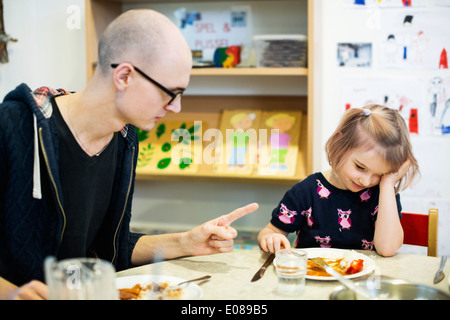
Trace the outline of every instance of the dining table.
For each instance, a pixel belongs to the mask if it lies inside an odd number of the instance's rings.
[[[191,256],[172,259],[128,269],[116,273],[116,278],[139,275],[158,274],[186,279],[192,279],[207,275],[211,275],[210,279],[198,283],[203,292],[203,300],[287,300],[291,299],[300,300],[318,300],[329,299],[334,290],[341,285],[337,280],[316,280],[306,279],[304,291],[300,294],[291,296],[280,294],[277,290],[278,279],[273,262],[267,269],[262,278],[256,281],[251,281],[254,275],[261,267],[269,255],[261,250],[235,250],[231,252],[201,256]],[[440,258],[414,254],[398,253],[391,257],[385,257],[378,255],[375,251],[357,250],[356,251],[369,257],[375,264],[374,271],[364,277],[368,278],[379,275],[399,279],[413,283],[433,287],[445,293],[450,294],[448,275],[450,275],[450,264],[446,264],[444,271],[446,276],[443,281],[436,284],[433,283],[434,276],[440,265]]]

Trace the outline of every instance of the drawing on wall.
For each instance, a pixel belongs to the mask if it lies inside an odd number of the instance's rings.
[[[264,112],[262,116],[261,127],[269,138],[260,140],[259,151],[259,157],[257,174],[264,175],[293,176],[295,173],[298,155],[299,139],[300,135],[302,112],[282,111],[274,111],[272,112]]]
[[[195,156],[202,153],[202,145],[193,142],[202,138],[203,127],[193,121],[163,121],[158,122],[154,129],[149,132],[137,129],[139,144],[139,151],[137,169],[137,173],[148,173],[157,172],[161,173],[190,172],[197,172],[199,164],[194,161]]]
[[[432,78],[429,82],[428,87],[428,94],[429,116],[430,130],[435,134],[449,134],[450,132],[450,77],[441,77],[437,76]]]
[[[351,7],[355,8],[360,7],[364,8],[369,7],[377,7],[381,8],[398,7],[422,7],[428,5],[428,0],[342,0],[346,7]],[[445,1],[447,0],[440,0]]]
[[[431,134],[430,117],[426,103],[425,92],[426,85],[424,79],[413,79],[405,77],[393,78],[380,78],[366,79],[354,77],[356,78],[347,78],[343,81],[342,88],[342,102],[343,110],[353,107],[361,107],[373,103],[380,104],[399,111],[409,128],[410,133],[419,134]]]
[[[338,43],[337,52],[337,58],[338,66],[343,67],[372,67],[372,43]]]
[[[450,0],[434,0],[434,4],[437,6],[441,6],[448,7],[450,6]]]
[[[223,154],[216,154],[218,160],[215,166],[215,171],[219,173],[225,173],[243,175],[248,175],[252,174],[254,166],[257,161],[257,150],[258,130],[260,123],[261,111],[255,110],[224,110],[221,117],[220,128],[223,138],[223,142],[219,141],[216,147],[217,152]]]
[[[444,69],[448,69],[448,58],[447,53],[450,46],[450,28],[443,27],[448,23],[448,13],[444,11],[397,11],[399,10],[392,11],[384,10],[381,16],[380,45],[379,63],[381,68],[409,68]]]

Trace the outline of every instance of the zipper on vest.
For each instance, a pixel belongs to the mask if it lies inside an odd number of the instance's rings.
[[[116,257],[117,252],[116,247],[116,239],[120,225],[121,225],[127,205],[130,192],[132,183],[133,171],[133,165],[131,165],[131,168],[129,181],[127,193],[126,195],[124,207],[118,224],[115,231],[113,239],[113,256],[111,262],[112,263],[113,263]],[[135,147],[132,148],[133,151],[132,154],[132,159],[134,159]]]
[[[48,156],[47,155],[42,137],[42,127],[40,127],[39,130],[39,138],[42,148],[42,150],[44,158],[49,175],[52,184],[55,191],[56,197],[56,199],[62,214],[63,222],[62,231],[61,229],[60,244],[62,241],[66,225],[66,216],[60,200],[59,193],[57,188],[56,183],[52,174],[48,160]]]

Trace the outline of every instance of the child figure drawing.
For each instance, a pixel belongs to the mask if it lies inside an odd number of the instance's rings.
[[[296,118],[286,113],[279,113],[272,116],[266,120],[265,124],[269,127],[273,129],[277,129],[278,133],[270,135],[269,141],[271,146],[271,151],[270,170],[287,170],[288,168],[286,164],[286,156],[288,152],[289,143],[292,137],[287,133],[293,126]]]
[[[372,104],[362,108],[353,108],[346,111],[339,125],[326,144],[327,157],[331,168],[323,172],[314,173],[295,185],[286,193],[272,213],[272,217],[269,224],[261,230],[258,236],[258,243],[263,250],[272,253],[282,248],[290,248],[290,244],[286,236],[293,231],[297,233],[295,246],[299,248],[314,247],[375,250],[382,256],[393,256],[403,242],[403,232],[400,222],[401,214],[400,191],[408,187],[419,173],[418,163],[412,152],[408,129],[401,115],[395,110],[379,105]],[[288,220],[285,213],[290,213]]]
[[[230,118],[230,123],[235,130],[233,134],[229,137],[232,141],[231,155],[228,162],[229,166],[232,167],[236,166],[241,167],[245,167],[245,159],[247,151],[249,141],[250,137],[246,131],[252,127],[254,119],[256,117],[254,113],[238,113]]]

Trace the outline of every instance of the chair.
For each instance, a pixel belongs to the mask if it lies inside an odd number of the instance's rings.
[[[423,246],[428,248],[426,255],[436,257],[437,255],[437,235],[438,213],[438,209],[430,209],[428,215],[424,214],[410,213],[402,213],[402,217],[400,220],[404,233],[404,244]]]

